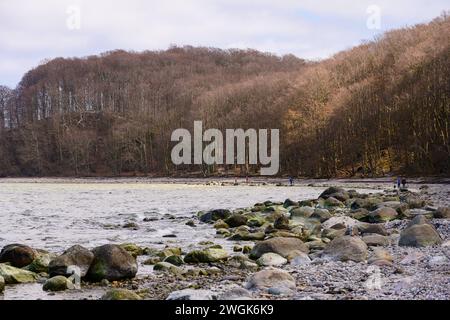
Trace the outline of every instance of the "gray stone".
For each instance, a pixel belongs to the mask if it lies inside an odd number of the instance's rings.
[[[170,293],[170,294],[167,299],[168,300],[176,301],[191,300],[201,301],[204,300],[217,300],[217,295],[212,292],[213,291],[205,290],[200,290],[187,289],[183,290],[177,291]]]

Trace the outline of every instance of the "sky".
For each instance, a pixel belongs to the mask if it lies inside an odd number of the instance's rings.
[[[430,21],[450,8],[450,0],[158,0],[0,0],[0,84],[14,88],[26,72],[49,59],[60,57],[81,57],[118,49],[137,51],[166,49],[172,45],[187,45],[226,48],[251,48],[280,55],[291,53],[305,59],[321,59],[329,57],[338,52],[356,45],[388,30]]]

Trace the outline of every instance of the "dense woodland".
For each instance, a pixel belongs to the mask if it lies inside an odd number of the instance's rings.
[[[117,175],[258,174],[256,166],[174,166],[170,159],[172,130],[179,128],[191,128],[195,120],[203,120],[204,126],[223,130],[227,128],[280,128],[281,174],[315,177],[352,176],[373,176],[394,173],[446,175],[450,173],[449,121],[450,117],[450,17],[444,14],[431,23],[389,32],[374,40],[319,62],[308,62],[291,55],[281,57],[252,50],[223,50],[211,48],[173,47],[165,51],[128,52],[118,51],[82,58],[51,60],[28,72],[14,90],[0,86],[0,176],[30,176],[71,175],[84,176]]]

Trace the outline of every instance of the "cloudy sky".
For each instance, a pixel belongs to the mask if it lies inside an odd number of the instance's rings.
[[[0,83],[14,88],[25,72],[38,65],[46,58],[84,56],[116,49],[136,50],[165,49],[173,44],[180,45],[208,46],[224,48],[253,48],[278,54],[292,53],[300,57],[311,59],[325,58],[339,51],[358,44],[363,40],[371,39],[376,35],[390,29],[428,21],[450,8],[449,0],[158,0],[0,0]]]

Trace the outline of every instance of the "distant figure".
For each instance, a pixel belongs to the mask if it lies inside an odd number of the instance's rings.
[[[293,177],[289,177],[289,182],[290,186],[293,186],[294,185],[294,181]]]
[[[398,177],[397,180],[397,188],[400,189],[401,187],[401,177]]]
[[[407,182],[406,178],[403,178],[402,181],[403,189],[406,189]]]
[[[249,182],[249,178],[250,177],[246,176],[246,181],[247,185]]]

